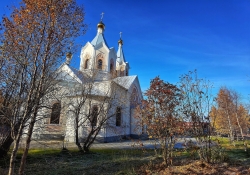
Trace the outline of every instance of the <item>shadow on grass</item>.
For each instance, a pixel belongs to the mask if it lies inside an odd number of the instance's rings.
[[[33,174],[40,175],[57,175],[90,174],[135,174],[137,168],[148,162],[150,155],[146,155],[140,150],[123,150],[101,149],[92,149],[90,153],[86,154],[82,154],[77,151],[79,150],[73,149],[68,151],[64,151],[53,149],[45,149],[47,150],[39,149],[30,150],[29,154],[27,158],[27,165],[25,170],[25,174],[29,175]],[[8,162],[9,158],[1,161],[0,168],[1,166],[0,173],[1,170],[6,171],[8,167]],[[18,168],[20,163],[21,156],[21,152],[19,152],[16,163],[16,167]],[[17,169],[15,170],[17,173]]]
[[[151,169],[155,172],[164,171],[174,173],[174,171],[166,170],[164,166],[160,166],[162,161],[161,157],[155,158],[153,149],[144,151],[140,149],[130,149],[126,150],[116,149],[91,149],[90,153],[86,154],[82,154],[76,149],[71,149],[68,151],[62,151],[59,149],[31,149],[27,158],[27,166],[24,173],[28,175],[34,174],[39,175],[56,175],[91,174],[138,174],[138,172],[147,172],[145,171],[139,171],[145,169],[150,171]],[[240,143],[237,142],[235,147],[230,145],[227,139],[222,138],[220,141],[229,157],[228,165],[222,166],[223,170],[231,166],[244,165],[250,165],[250,156],[244,150]],[[180,174],[185,174],[182,170],[185,166],[188,173],[199,174],[194,170],[198,168],[205,169],[201,167],[202,163],[198,162],[196,158],[192,159],[189,152],[183,151],[178,151],[176,155],[173,168],[180,168],[177,172]],[[9,163],[9,158],[0,160],[0,174],[6,174]],[[17,158],[16,165],[17,169],[19,167],[22,151],[19,151]],[[208,170],[213,168],[208,164],[204,167]],[[220,172],[220,166],[217,172]],[[192,166],[193,163],[196,166]]]

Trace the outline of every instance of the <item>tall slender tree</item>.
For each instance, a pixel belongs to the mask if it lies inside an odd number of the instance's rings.
[[[245,133],[247,133],[248,113],[246,109],[243,105],[240,100],[240,96],[236,91],[228,89],[227,87],[222,87],[220,89],[216,99],[216,106],[214,106],[212,112],[211,110],[210,115],[211,117],[214,122],[214,126],[217,132],[225,134],[229,134],[231,141],[233,141],[235,133],[237,133],[237,135],[241,135],[242,139],[243,138]]]
[[[24,128],[27,127],[27,138],[19,172],[19,174],[24,174],[24,169],[30,142],[34,125],[36,121],[37,114],[41,106],[41,100],[54,86],[55,70],[61,62],[61,58],[68,52],[69,48],[74,42],[74,38],[85,32],[84,15],[83,8],[78,6],[74,0],[22,0],[19,7],[14,9],[10,17],[5,16],[2,21],[3,29],[1,60],[1,82],[0,87],[3,93],[4,101],[2,109],[2,116],[8,120],[11,130],[11,137],[14,141],[13,149],[11,156],[9,170],[9,175],[14,174],[15,160],[20,140],[24,131]]]

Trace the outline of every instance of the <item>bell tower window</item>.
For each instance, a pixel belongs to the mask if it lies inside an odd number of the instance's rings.
[[[112,58],[110,61],[110,73],[113,73],[115,68],[114,67],[114,60]]]
[[[113,72],[113,63],[111,63],[110,66],[110,72]]]
[[[89,67],[89,60],[88,58],[85,62],[85,69],[88,69]]]
[[[96,65],[95,63],[96,67],[95,65],[96,69],[102,70],[106,70],[106,65],[107,67],[106,62],[104,56],[102,53],[99,53],[96,57]]]
[[[98,64],[97,68],[101,70],[102,70],[102,67],[103,63],[101,59],[98,60]]]

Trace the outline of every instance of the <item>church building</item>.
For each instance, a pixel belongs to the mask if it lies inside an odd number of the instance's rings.
[[[53,139],[61,136],[67,141],[74,142],[76,137],[76,132],[75,128],[78,126],[77,136],[81,140],[85,138],[92,127],[102,125],[95,139],[102,142],[107,142],[116,141],[123,138],[130,137],[139,137],[143,133],[143,128],[138,125],[138,120],[136,117],[135,106],[140,103],[143,97],[138,77],[137,75],[130,75],[130,67],[125,57],[123,50],[123,41],[120,34],[117,52],[114,47],[109,48],[104,35],[105,25],[101,20],[97,25],[97,33],[91,42],[88,42],[82,47],[80,55],[80,65],[79,69],[73,68],[70,63],[72,57],[71,53],[67,54],[66,61],[58,68],[57,72],[58,90],[52,93],[51,98],[46,103],[52,108],[42,110],[40,113],[42,117],[36,125],[33,137],[40,139],[48,138]],[[79,118],[76,123],[76,113]],[[78,114],[76,110],[80,107]],[[88,122],[88,117],[90,118]]]

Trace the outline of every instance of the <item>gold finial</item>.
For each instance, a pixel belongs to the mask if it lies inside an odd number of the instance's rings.
[[[72,57],[72,53],[71,52],[67,52],[66,55],[66,57],[71,58]]]
[[[69,65],[73,55],[72,54],[71,52],[67,52],[66,55],[66,64]]]
[[[118,41],[118,45],[119,44],[123,45],[122,34],[122,32],[118,33],[120,34],[120,40]]]

